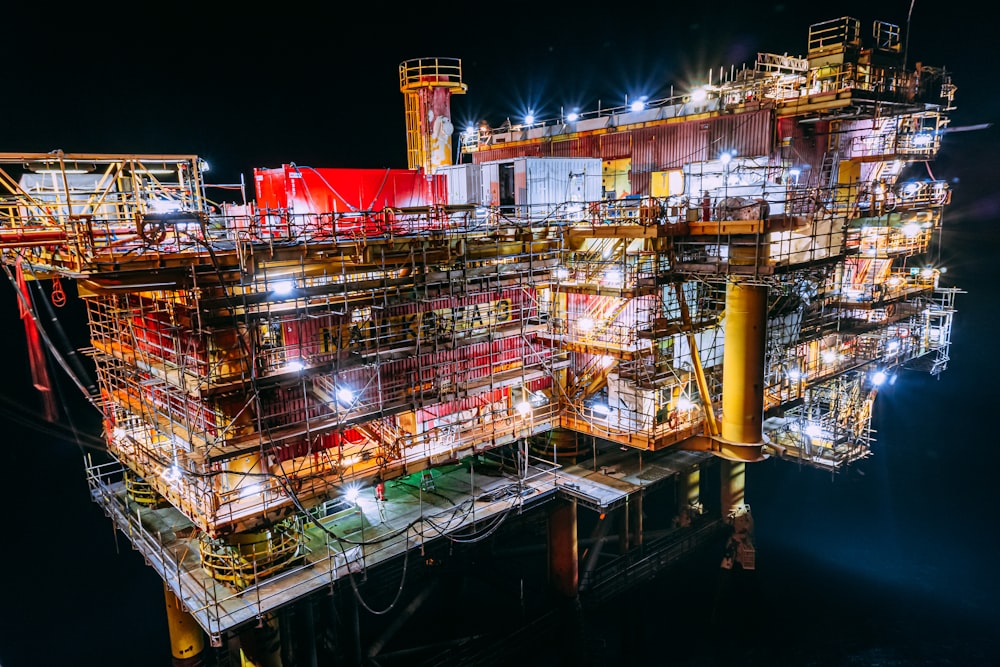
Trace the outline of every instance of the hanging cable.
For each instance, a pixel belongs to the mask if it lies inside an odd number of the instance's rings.
[[[48,347],[56,361],[95,409],[101,412],[100,407],[96,401],[96,397],[90,394],[84,384],[67,363],[63,356],[52,342],[44,328],[39,325],[35,314],[28,297],[21,292],[7,264],[3,262],[3,270],[14,289],[21,304],[38,327],[38,331]]]

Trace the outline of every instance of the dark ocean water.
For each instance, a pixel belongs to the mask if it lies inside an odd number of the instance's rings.
[[[751,574],[721,570],[719,554],[710,550],[600,608],[566,612],[556,628],[523,640],[532,648],[516,662],[523,665],[834,666],[983,666],[1000,664],[1000,585],[995,560],[998,554],[997,523],[989,511],[992,472],[974,423],[964,427],[931,415],[969,397],[955,392],[957,378],[936,380],[919,376],[898,381],[875,415],[881,430],[875,455],[848,472],[836,475],[783,461],[768,461],[749,467],[747,495],[755,520],[757,567]],[[86,496],[79,452],[70,440],[35,435],[13,426],[3,474],[4,506],[15,548],[0,549],[5,604],[0,632],[1,667],[88,666],[131,666],[166,667],[170,665],[161,582]],[[450,611],[456,617],[490,617],[488,596]],[[422,663],[417,656],[408,661],[384,661],[381,665]]]
[[[775,459],[748,466],[746,495],[755,520],[756,571],[733,577],[719,567],[720,554],[707,553],[601,608],[566,613],[558,629],[524,641],[533,647],[517,664],[557,665],[800,666],[1000,666],[1000,594],[998,521],[993,512],[997,439],[989,435],[992,417],[1000,412],[991,383],[1000,371],[990,353],[992,299],[987,289],[972,289],[960,298],[950,368],[939,378],[908,372],[878,397],[874,419],[877,434],[872,457],[837,475]],[[22,423],[38,406],[27,380],[3,385],[5,449],[0,481],[6,530],[0,561],[3,601],[0,626],[0,667],[94,666],[111,667],[170,667],[161,581],[87,497],[80,446],[63,432],[41,432]],[[490,618],[488,596],[471,606],[453,609],[441,618]],[[23,355],[11,357],[11,374],[27,368]],[[81,418],[77,426],[97,433],[94,418]]]

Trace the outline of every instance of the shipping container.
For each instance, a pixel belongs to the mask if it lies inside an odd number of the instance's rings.
[[[447,205],[480,205],[482,198],[482,166],[475,164],[467,163],[439,167],[436,173],[446,178]]]
[[[562,217],[572,218],[575,212],[582,220],[586,210],[586,203],[600,200],[602,195],[602,161],[597,158],[522,157],[508,160],[497,160],[482,164],[482,203],[487,206],[499,207],[502,212],[520,217],[541,220],[558,213]]]

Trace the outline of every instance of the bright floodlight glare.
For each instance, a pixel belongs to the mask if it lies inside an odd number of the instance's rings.
[[[914,237],[918,236],[921,230],[920,225],[915,222],[908,222],[901,227],[901,231],[904,236],[909,239],[916,238]]]
[[[163,480],[171,484],[173,484],[179,480],[181,476],[180,468],[175,464],[161,471],[161,476]]]
[[[883,384],[887,378],[886,374],[882,371],[876,371],[872,376],[872,382],[875,386],[879,386]]]
[[[564,280],[568,278],[570,274],[569,270],[564,267],[557,267],[553,273],[554,277],[558,280]]]
[[[704,102],[707,98],[707,92],[704,88],[700,87],[695,89],[691,93],[690,98],[693,103],[698,103]]]
[[[273,284],[273,292],[277,295],[286,295],[292,292],[295,286],[294,281],[290,280],[281,280]]]
[[[677,409],[683,411],[689,410],[693,407],[693,403],[687,396],[682,396],[678,398],[676,406]]]
[[[728,151],[724,151],[720,156],[721,162],[725,165],[729,164],[732,158],[732,154]]]
[[[337,397],[339,401],[343,404],[348,405],[352,403],[355,397],[354,392],[350,389],[346,387],[341,387],[337,392]]]
[[[642,111],[645,107],[645,101],[641,99],[633,101],[630,105],[630,110],[634,112]]]
[[[586,332],[591,330],[595,323],[593,319],[589,317],[582,317],[577,320],[577,329],[582,332]]]
[[[359,488],[355,485],[351,485],[347,487],[344,495],[346,500],[351,503],[355,503],[359,496]]]
[[[535,121],[535,116],[531,113],[529,112],[524,118],[524,122],[529,125],[533,124]]]
[[[579,117],[578,113],[575,111],[573,111],[566,115],[566,120],[570,122],[575,122]]]
[[[304,368],[304,364],[301,361],[296,360],[289,362],[286,366],[287,369],[293,371],[300,371]]]
[[[604,282],[609,286],[615,287],[616,286],[621,286],[623,279],[621,270],[618,268],[608,268],[603,274]]]
[[[532,407],[529,401],[520,401],[514,406],[519,415],[526,416],[532,411]]]

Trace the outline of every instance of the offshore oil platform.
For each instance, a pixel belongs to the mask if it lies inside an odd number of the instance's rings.
[[[944,286],[934,253],[951,190],[929,172],[947,130],[956,88],[945,69],[908,63],[899,26],[844,17],[809,26],[805,57],[759,53],[754,62],[710,73],[701,87],[620,107],[456,130],[452,122],[451,97],[467,93],[460,58],[418,58],[399,65],[399,85],[405,106],[408,169],[346,169],[284,165],[253,169],[251,188],[211,185],[198,155],[114,155],[53,152],[0,154],[0,243],[4,271],[18,292],[34,377],[53,419],[51,373],[72,371],[44,325],[67,299],[66,281],[85,306],[94,379],[73,378],[101,416],[108,455],[85,462],[91,497],[164,581],[171,651],[175,665],[207,665],[214,651],[241,665],[361,664],[378,658],[392,632],[362,639],[367,609],[402,627],[430,592],[435,550],[489,540],[514,516],[538,524],[547,584],[557,596],[606,598],[720,536],[722,568],[754,569],[753,522],[744,489],[745,467],[771,457],[836,473],[871,455],[873,405],[880,387],[906,368],[937,374],[947,369],[957,287]],[[353,623],[332,625],[328,616],[353,599]],[[371,600],[382,590],[387,607],[373,610]],[[578,548],[585,528],[592,547]]]

